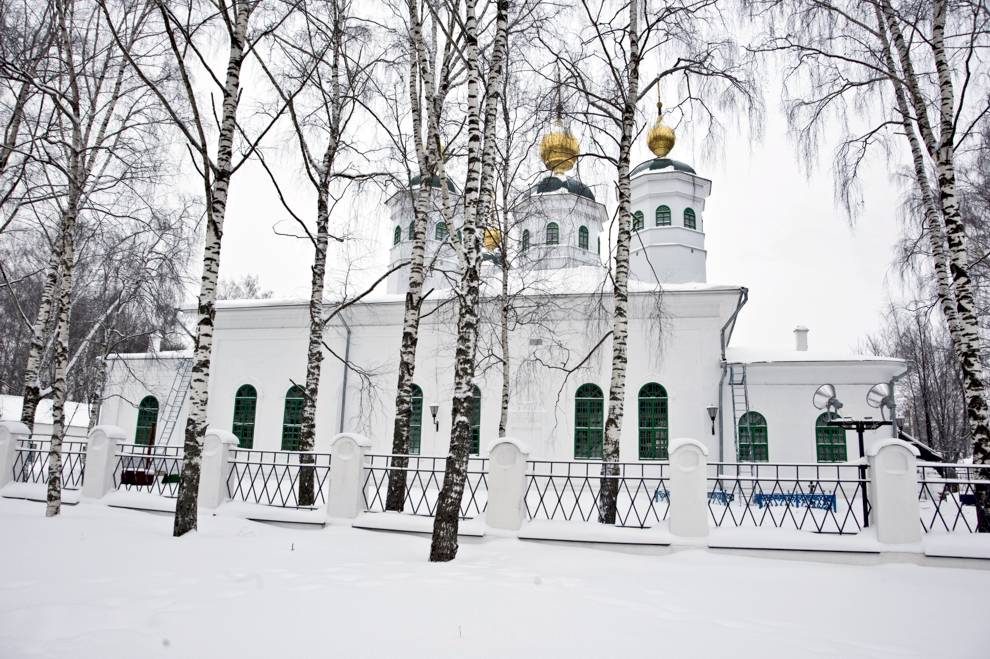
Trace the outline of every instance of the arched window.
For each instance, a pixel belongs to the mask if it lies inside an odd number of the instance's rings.
[[[695,211],[690,208],[686,208],[683,215],[684,221],[684,227],[691,229],[696,229],[696,218]]]
[[[408,240],[413,240],[414,236],[414,222],[411,221],[408,226]]]
[[[154,445],[156,437],[156,433],[159,405],[158,401],[154,396],[148,395],[143,398],[139,404],[135,437],[135,444],[148,445]]]
[[[438,222],[435,228],[435,240],[445,241],[449,237],[449,233],[446,223],[441,221],[442,222]]]
[[[604,407],[602,390],[594,384],[585,384],[578,388],[575,398],[574,459],[601,459],[603,455],[603,413]]]
[[[738,462],[768,462],[768,433],[766,419],[760,412],[750,411],[741,416],[738,423]]]
[[[556,223],[552,222],[547,225],[546,230],[546,244],[551,245],[557,245],[559,242],[559,227]]]
[[[304,391],[302,387],[294,385],[287,392],[285,396],[281,443],[281,450],[288,451],[299,450],[301,436],[302,416],[304,404]]]
[[[668,460],[668,453],[669,428],[668,423],[668,396],[664,387],[657,383],[651,382],[642,386],[638,395],[639,447],[639,460]]]
[[[656,210],[656,226],[671,226],[671,209],[666,205],[659,205]]]
[[[587,250],[589,246],[589,232],[586,226],[580,226],[578,233],[578,238],[579,248]]]
[[[523,231],[522,235],[521,246],[521,251],[524,252],[528,251],[530,244],[530,232],[528,229]]]
[[[257,398],[256,388],[246,383],[237,389],[235,395],[232,432],[238,439],[240,448],[253,449],[253,443]]]
[[[393,245],[396,245],[400,243],[402,235],[401,227],[397,225],[394,230],[393,235]]]
[[[844,429],[838,426],[827,425],[829,420],[839,418],[835,413],[826,412],[817,417],[815,424],[816,453],[818,462],[847,462],[846,434]]]
[[[632,224],[632,231],[641,231],[644,227],[644,215],[641,211],[637,211],[633,213]]]
[[[421,388],[414,383],[411,388],[411,411],[409,433],[409,445],[408,450],[409,454],[416,455],[420,454],[423,410],[423,393]]]
[[[473,395],[471,421],[471,440],[470,455],[480,455],[480,440],[481,410],[482,398],[480,389],[475,385],[473,388]]]

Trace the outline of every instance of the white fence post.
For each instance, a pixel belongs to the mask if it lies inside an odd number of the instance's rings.
[[[25,424],[15,421],[0,421],[0,488],[13,481],[13,471],[16,460],[18,441],[29,439],[29,431]]]
[[[515,439],[503,438],[496,441],[491,447],[489,453],[489,471],[487,479],[488,492],[487,506],[485,515],[486,525],[492,528],[514,531],[519,530],[526,518],[525,501],[526,475],[529,453],[525,445]]]
[[[897,439],[887,439],[871,447],[867,454],[870,476],[871,526],[875,526],[878,540],[887,544],[905,544],[921,542],[920,508],[918,498],[917,461],[919,453],[916,447]]]
[[[222,429],[210,427],[205,433],[199,486],[198,503],[199,507],[207,509],[216,509],[228,499],[227,485],[230,455],[231,450],[239,444],[237,437],[230,432]]]
[[[707,449],[701,442],[688,438],[672,439],[669,444],[670,481],[669,505],[670,531],[675,535],[686,537],[705,537],[709,534],[707,490]]]
[[[371,444],[369,440],[361,435],[353,433],[340,433],[333,438],[330,449],[331,457],[329,476],[329,488],[327,502],[327,519],[355,519],[365,508],[363,492],[365,460],[365,455]]]
[[[114,488],[113,477],[118,446],[126,440],[126,434],[121,428],[110,425],[100,425],[93,428],[88,436],[84,477],[81,498],[86,499],[101,499]]]

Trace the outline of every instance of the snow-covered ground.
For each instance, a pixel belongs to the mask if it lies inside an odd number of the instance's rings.
[[[0,499],[0,658],[35,657],[112,658],[329,657],[642,657],[986,657],[990,634],[985,616],[990,570],[901,563],[851,564],[796,553],[785,558],[759,558],[698,549],[644,553],[587,545],[545,544],[502,538],[463,541],[458,560],[445,566],[427,563],[429,537],[337,527],[283,527],[228,517],[201,517],[199,533],[177,540],[170,537],[171,516],[86,504],[65,507],[61,519],[43,519],[43,504]]]

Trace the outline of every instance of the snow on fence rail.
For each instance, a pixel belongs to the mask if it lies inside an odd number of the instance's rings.
[[[430,456],[383,454],[368,454],[366,458],[363,492],[366,510],[379,513],[385,510],[390,472],[401,472],[405,474],[406,486],[404,512],[416,515],[431,516],[435,515],[439,493],[442,487],[446,462],[446,457]],[[488,458],[471,457],[469,461],[461,504],[461,518],[468,519],[481,515],[487,507],[488,493]],[[403,458],[407,466],[399,466]]]
[[[49,455],[51,447],[51,440],[18,440],[12,472],[13,482],[32,483],[48,483]],[[62,440],[61,469],[62,487],[68,490],[81,489],[84,478],[87,441],[68,441]]]
[[[708,506],[714,526],[757,527],[768,526],[825,533],[846,534],[857,533],[869,525],[870,504],[867,492],[866,466],[851,464],[781,463],[745,463],[713,462],[708,464]]]
[[[666,519],[669,509],[669,462],[615,463],[617,474],[603,475],[603,463],[586,461],[529,461],[525,494],[525,505],[529,519],[599,521],[599,497],[602,485],[610,480],[617,480],[616,526],[648,528]]]
[[[331,458],[329,453],[290,451],[272,451],[241,449],[233,449],[230,453],[227,481],[227,493],[231,500],[290,508],[312,508],[326,504]],[[313,501],[301,505],[300,486],[306,475],[307,470],[311,471],[313,484]]]
[[[956,464],[919,462],[917,473],[922,529],[927,533],[976,533],[978,528],[977,501],[978,490],[990,491],[990,465],[976,464]]]
[[[113,487],[118,490],[146,492],[170,498],[176,498],[182,468],[184,449],[180,446],[160,446],[136,444],[118,444],[113,476]]]

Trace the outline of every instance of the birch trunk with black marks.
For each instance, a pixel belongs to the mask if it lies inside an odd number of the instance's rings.
[[[222,100],[222,113],[219,130],[213,183],[208,192],[208,200],[202,274],[197,309],[197,322],[189,394],[189,411],[185,430],[183,463],[175,508],[173,535],[177,537],[197,528],[197,512],[202,446],[207,426],[207,407],[214,325],[217,280],[220,264],[222,233],[231,176],[234,141],[237,128],[236,115],[240,94],[241,70],[245,53],[246,36],[250,17],[257,4],[253,2],[237,3],[234,23],[230,32],[230,48]]]
[[[948,271],[951,287],[943,300],[943,308],[961,373],[974,463],[990,463],[990,431],[985,386],[985,375],[980,357],[979,324],[970,274],[967,239],[957,196],[955,166],[955,100],[951,69],[945,49],[945,30],[948,8],[946,0],[935,0],[933,12],[931,47],[936,69],[939,92],[938,120],[939,132],[937,137],[928,116],[928,105],[920,89],[908,46],[899,27],[898,18],[889,0],[883,0],[881,7],[902,71],[905,91],[928,154],[935,164],[938,189],[938,202],[948,255],[942,256],[943,264],[938,264],[939,254],[934,254],[936,266]],[[990,488],[977,488],[978,531],[990,533]],[[940,297],[945,286],[938,281]]]
[[[342,29],[340,8],[335,6],[333,16],[333,40],[330,72],[329,113],[329,138],[319,168],[316,182],[317,202],[317,215],[309,310],[309,328],[305,390],[300,441],[299,503],[303,506],[311,506],[316,502],[315,471],[311,465],[316,461],[311,453],[315,448],[316,430],[315,423],[323,356],[323,307],[327,254],[329,242],[330,186],[340,138],[341,96],[339,75]],[[298,129],[302,141],[302,129]]]
[[[629,23],[627,28],[628,62],[625,73],[626,81],[625,98],[621,115],[621,134],[617,165],[618,201],[617,220],[618,230],[615,255],[615,267],[613,293],[613,320],[611,374],[609,393],[608,411],[604,429],[603,460],[599,493],[599,523],[615,524],[619,472],[618,468],[620,437],[623,420],[627,362],[628,326],[628,287],[631,215],[630,163],[639,81],[640,50],[638,28],[638,0],[631,0],[629,6]]]
[[[35,414],[40,397],[41,387],[40,374],[42,359],[47,341],[46,331],[51,323],[59,277],[59,263],[61,259],[62,239],[60,234],[54,244],[35,322],[32,328],[32,334],[24,376],[23,401],[21,420],[28,428],[29,434],[33,433]]]
[[[406,497],[406,471],[408,460],[412,406],[411,396],[415,369],[419,324],[425,276],[426,238],[429,211],[432,204],[432,180],[439,157],[439,109],[432,71],[424,40],[422,19],[419,13],[418,0],[409,0],[407,6],[409,15],[410,61],[409,89],[414,139],[421,183],[413,199],[413,233],[403,319],[403,328],[399,353],[398,375],[393,432],[391,467],[389,473],[385,509],[389,511],[402,512]],[[421,133],[425,108],[427,129],[425,142]],[[422,82],[425,105],[420,99],[418,81]]]
[[[948,0],[935,0],[933,11],[933,25],[932,46],[940,94],[939,115],[940,136],[936,158],[936,166],[939,194],[949,251],[949,267],[954,287],[960,339],[962,344],[961,367],[968,423],[971,435],[974,463],[985,464],[990,462],[990,431],[985,386],[985,377],[980,353],[979,321],[974,291],[974,285],[969,272],[969,250],[957,192],[955,166],[955,99],[952,73],[946,52],[945,31],[948,9]],[[990,486],[976,488],[979,533],[990,533]]]
[[[488,216],[487,210],[491,204],[494,185],[492,172],[495,158],[495,124],[506,66],[509,0],[498,0],[496,4],[496,28],[484,101],[484,117],[482,130],[481,76],[480,71],[476,0],[467,0],[465,4],[464,45],[468,84],[467,93],[467,173],[464,192],[463,259],[458,295],[457,340],[455,355],[451,435],[442,488],[439,494],[434,522],[430,561],[441,562],[453,560],[458,552],[457,534],[471,443],[471,420],[474,402],[473,394],[479,321],[479,307],[481,232],[479,218]]]
[[[509,324],[510,316],[509,280],[510,272],[508,252],[508,242],[509,212],[508,207],[509,185],[503,188],[503,216],[501,242],[502,259],[500,264],[501,280],[500,303],[500,328],[501,392],[498,437],[503,439],[506,435],[511,391]]]

